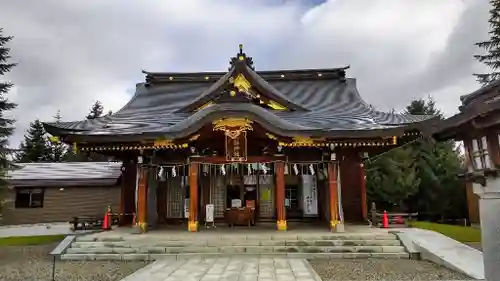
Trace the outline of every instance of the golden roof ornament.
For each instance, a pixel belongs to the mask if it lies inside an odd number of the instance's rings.
[[[239,44],[239,51],[236,55],[236,56],[231,58],[230,61],[230,65],[229,70],[233,68],[236,64],[240,62],[244,62],[247,66],[253,70],[254,70],[253,59],[250,57],[246,56],[246,55],[243,51],[243,44]]]

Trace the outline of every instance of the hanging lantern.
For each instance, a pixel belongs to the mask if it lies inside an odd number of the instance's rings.
[[[294,163],[293,168],[295,175],[298,175],[299,173],[299,171],[296,163],[295,165]]]
[[[311,175],[315,175],[315,171],[313,165],[314,164],[310,164],[309,166],[309,170],[311,174]]]
[[[226,175],[225,165],[223,163],[220,168],[221,172],[222,175]]]

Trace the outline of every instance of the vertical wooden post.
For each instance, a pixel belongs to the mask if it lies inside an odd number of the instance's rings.
[[[285,188],[284,165],[284,161],[276,161],[276,199],[277,221],[277,231],[286,231],[287,229],[286,213],[285,204]]]
[[[138,204],[137,216],[140,233],[146,233],[148,229],[147,218],[147,180],[148,180],[146,167],[139,167],[139,174],[137,198],[137,206]]]
[[[339,207],[338,198],[338,163],[329,162],[328,165],[328,170],[329,192],[329,196],[330,230],[332,231],[336,231],[336,228],[339,223],[339,216],[338,211]]]
[[[190,191],[189,189],[190,194],[189,205],[189,212],[188,231],[193,232],[198,232],[198,163],[191,163],[189,167],[189,185]]]
[[[366,173],[365,168],[363,163],[361,161],[360,166],[360,183],[361,191],[360,189],[361,201],[361,207],[363,220],[366,221],[368,218],[367,202],[366,193]]]
[[[128,172],[126,168],[124,163],[121,168],[122,172],[121,173],[121,181],[120,188],[121,194],[120,198],[119,221],[119,225],[121,226],[125,224],[125,219],[127,217],[122,214],[126,213],[126,199],[127,191],[128,187],[125,174]]]

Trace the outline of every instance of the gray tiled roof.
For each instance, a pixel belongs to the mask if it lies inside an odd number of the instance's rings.
[[[43,186],[47,187],[58,186],[87,186],[98,185],[103,186],[116,184],[117,181],[121,174],[121,163],[107,162],[64,162],[60,163],[25,163],[19,164],[20,169],[8,172],[7,180],[11,186]]]
[[[216,112],[232,112],[236,115],[252,115],[279,128],[280,132],[321,131],[328,134],[335,134],[335,131],[351,131],[358,130],[363,131],[392,128],[427,120],[434,116],[423,116],[382,112],[374,109],[364,102],[357,90],[355,79],[349,78],[345,81],[337,79],[323,79],[271,80],[267,82],[285,98],[306,109],[305,111],[274,111],[264,109],[256,105],[244,103],[224,104],[217,104],[204,108],[193,114],[177,112],[179,108],[183,108],[199,98],[214,83],[197,81],[191,82],[177,82],[173,81],[147,87],[144,83],[137,84],[136,93],[126,106],[111,116],[87,121],[58,123],[56,127],[69,130],[77,130],[76,134],[103,135],[126,135],[156,133],[161,133],[178,137],[183,132],[198,121],[212,118]]]

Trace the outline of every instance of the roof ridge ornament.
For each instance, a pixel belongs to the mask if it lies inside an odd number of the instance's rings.
[[[253,70],[255,70],[253,63],[253,59],[252,57],[248,57],[243,51],[243,44],[239,44],[239,51],[236,56],[231,58],[230,61],[230,65],[229,70],[234,67],[239,62],[244,62],[247,66]]]

